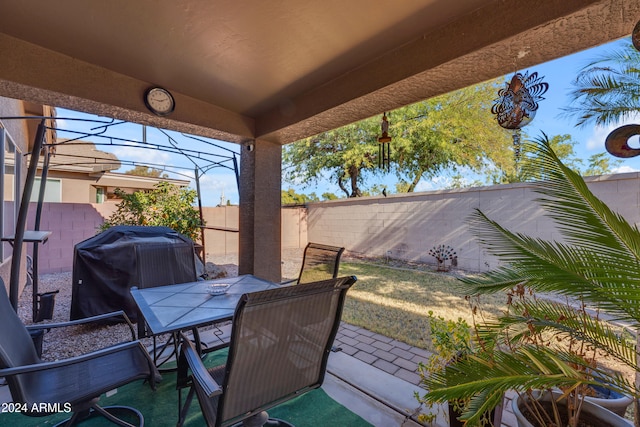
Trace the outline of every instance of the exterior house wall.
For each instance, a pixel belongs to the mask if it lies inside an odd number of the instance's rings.
[[[61,202],[68,203],[91,203],[96,201],[95,190],[94,186],[95,182],[94,178],[80,176],[75,174],[51,171],[48,175],[49,179],[61,179]]]
[[[95,201],[96,197],[96,193],[94,185],[96,179],[85,175],[50,170],[47,175],[47,180],[60,180],[60,189],[61,187],[60,201],[64,203],[90,203]],[[32,200],[38,196],[36,190],[32,195]],[[40,169],[35,177],[40,178],[42,173]]]
[[[96,187],[104,188],[110,195],[110,200],[115,201],[121,200],[114,196],[113,192],[116,187],[112,186],[105,186],[100,184],[100,174],[92,174],[53,170],[49,170],[48,175],[48,179],[58,179],[61,183],[61,202],[66,203],[96,203]],[[163,179],[119,174],[120,187],[127,192],[151,189]],[[188,185],[188,181],[178,180],[169,181],[184,186]],[[109,177],[115,176],[115,174],[110,174]],[[40,177],[41,170],[38,174]]]
[[[346,247],[347,251],[374,257],[388,257],[435,264],[435,259],[428,254],[429,249],[441,244],[452,246],[457,251],[459,268],[473,271],[481,271],[497,267],[498,261],[481,250],[469,229],[468,218],[475,209],[479,209],[489,217],[508,229],[545,239],[561,240],[558,232],[534,200],[538,195],[532,191],[531,183],[514,184],[455,190],[447,190],[389,196],[385,198],[376,197],[329,201],[310,204],[308,208],[308,240]],[[640,224],[640,173],[627,173],[586,178],[589,188],[602,200],[632,224]]]
[[[27,121],[23,120],[0,120],[0,126],[4,127],[11,136],[14,142],[21,148],[24,153],[28,152],[29,140],[29,131]],[[25,115],[25,110],[23,102],[15,99],[0,97],[0,117],[13,117]],[[8,186],[6,181],[4,187],[5,200],[0,201],[4,206],[5,233],[12,234],[10,230],[13,225],[13,215],[8,214],[13,211],[13,178]],[[0,243],[4,245],[3,252],[3,256],[0,260],[0,276],[4,281],[7,292],[9,284],[12,256],[11,258],[12,248],[8,243]],[[20,283],[25,283],[25,260],[23,254],[23,259],[20,261],[22,266]],[[23,181],[26,176],[27,165],[26,158],[22,156]]]
[[[61,190],[60,201],[67,203],[88,203],[95,201],[96,197],[95,183],[95,179],[77,174],[66,173],[62,172],[50,171],[47,177],[48,180],[55,179],[60,180],[61,186]],[[13,175],[7,175],[4,184],[5,200],[14,201],[13,188]],[[39,197],[35,188],[31,199]],[[38,171],[37,178],[40,178],[41,171]]]

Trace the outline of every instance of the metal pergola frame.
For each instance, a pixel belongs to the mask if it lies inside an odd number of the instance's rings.
[[[193,170],[194,174],[200,219],[201,241],[205,253],[205,235],[200,178],[215,168],[225,168],[234,172],[238,189],[240,184],[240,175],[238,161],[240,153],[207,140],[186,134],[180,136],[196,141],[205,147],[213,147],[229,154],[216,154],[199,149],[181,148],[178,141],[164,130],[156,128],[167,138],[166,143],[151,143],[146,140],[146,126],[143,125],[143,142],[110,135],[106,132],[114,126],[132,123],[113,119],[104,120],[49,116],[0,116],[0,120],[40,120],[31,151],[23,154],[30,156],[25,182],[16,219],[16,229],[11,242],[13,247],[10,282],[10,301],[17,312],[19,294],[20,260],[22,256],[22,245],[24,241],[28,209],[38,168],[40,164],[40,156],[43,155],[41,179],[36,211],[34,230],[39,231],[42,207],[44,199],[47,175],[50,167],[51,149],[56,146],[69,143],[82,144],[82,140],[88,138],[95,139],[85,144],[94,146],[131,147],[161,151],[185,157],[193,165],[193,169],[184,166],[135,161],[120,159],[116,161],[93,157],[60,153],[55,156],[66,156],[82,160],[65,163],[56,162],[55,166],[92,165],[120,165],[143,166],[167,172],[175,175],[192,178],[186,171]],[[57,120],[90,122],[96,124],[89,133],[56,127]],[[37,261],[38,245],[34,242],[33,255],[33,320],[37,318],[38,307],[37,300],[38,296]],[[47,131],[69,133],[75,136],[62,142],[54,141],[48,142],[44,139]],[[238,231],[224,229],[221,231]],[[19,163],[16,155],[15,163]],[[54,122],[53,126],[46,124]]]

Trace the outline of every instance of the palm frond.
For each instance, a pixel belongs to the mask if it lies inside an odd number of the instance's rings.
[[[550,333],[559,338],[566,337],[586,344],[591,348],[600,350],[636,371],[640,370],[636,358],[635,343],[628,341],[609,324],[587,313],[585,309],[570,306],[566,303],[542,300],[537,300],[533,302],[518,302],[512,305],[512,313],[479,326],[478,331],[479,337],[482,341],[499,343],[507,340],[513,345],[526,342],[531,338],[532,331],[540,336],[545,333]],[[559,349],[562,347],[554,346]]]
[[[621,48],[613,50],[607,50],[582,67],[581,73],[593,67],[599,66],[602,64],[610,64],[613,66],[620,66],[624,67],[629,65],[631,63],[640,64],[640,52],[637,51],[629,40],[623,44]]]
[[[622,216],[614,212],[603,202],[593,195],[580,175],[564,165],[550,147],[547,139],[544,137],[533,142],[539,154],[532,163],[532,167],[543,167],[549,176],[548,180],[537,185],[535,191],[543,196],[539,201],[559,227],[569,244],[592,248],[598,251],[616,252],[616,256],[627,254],[636,260],[640,260],[640,234],[637,227],[629,225]]]
[[[554,153],[547,138],[543,137],[527,144],[525,149],[535,154],[530,164],[534,171],[544,171],[545,181],[537,182],[534,189],[539,195],[537,200],[561,234],[561,241],[548,241],[509,231],[477,210],[471,217],[471,229],[481,246],[500,261],[501,267],[474,277],[463,277],[460,282],[468,293],[483,293],[511,289],[523,285],[537,292],[551,292],[572,297],[578,301],[594,305],[621,319],[632,321],[632,327],[640,327],[640,231],[592,194],[580,176],[564,165]],[[428,378],[425,383],[429,391],[423,400],[433,403],[462,398],[467,402],[462,418],[474,423],[496,402],[497,396],[511,389],[521,392],[558,387],[568,390],[578,390],[581,385],[597,385],[602,377],[610,389],[640,397],[640,392],[621,375],[604,372],[582,356],[594,350],[602,350],[639,372],[635,346],[619,337],[612,327],[587,313],[584,307],[535,299],[531,302],[517,302],[507,315],[478,326],[478,341],[483,345],[477,354],[465,356]],[[551,346],[546,338],[550,336],[570,338],[568,347]],[[583,343],[586,347],[573,347],[576,342]]]
[[[573,100],[569,106],[563,109],[563,116],[577,118],[579,127],[591,123],[605,126],[618,122],[623,119],[632,117],[640,111],[640,53],[630,43],[626,43],[621,49],[607,52],[586,65],[579,73],[573,83],[574,88],[569,94]]]
[[[537,183],[534,191],[541,195],[538,201],[555,224],[562,235],[564,242],[551,242],[508,231],[479,211],[471,216],[471,230],[485,249],[505,264],[496,270],[474,277],[462,279],[467,291],[472,293],[496,291],[506,289],[515,284],[523,283],[538,291],[550,291],[577,297],[600,306],[615,313],[619,318],[640,323],[640,291],[640,233],[636,227],[630,225],[618,214],[612,211],[591,193],[581,177],[562,164],[551,148],[545,137],[532,143],[531,150],[537,152],[537,157],[530,163],[535,167],[544,169],[550,179]]]

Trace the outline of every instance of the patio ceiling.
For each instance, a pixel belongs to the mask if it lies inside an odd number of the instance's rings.
[[[0,9],[0,95],[83,111],[235,142],[257,138],[284,144],[417,101],[607,42],[629,34],[640,17],[640,2],[633,0],[496,0],[327,0],[317,1],[287,0],[271,1],[135,0],[36,2],[3,0]],[[144,91],[155,84],[170,90],[176,99],[176,110],[166,118],[150,115],[143,102]]]

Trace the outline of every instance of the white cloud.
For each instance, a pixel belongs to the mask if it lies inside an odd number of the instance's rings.
[[[64,119],[56,119],[56,127],[66,129],[70,127],[69,125],[69,121]]]
[[[416,186],[415,190],[416,192],[420,192],[434,190],[435,188],[434,183],[431,181],[420,181]]]
[[[116,147],[111,150],[120,160],[153,164],[160,164],[165,165],[171,163],[171,157],[169,153],[157,150],[139,147],[133,145]]]
[[[417,192],[424,191],[428,191],[446,188],[448,188],[452,185],[453,179],[448,176],[437,176],[427,181],[423,180],[419,182],[416,186],[415,191]],[[464,177],[462,181],[465,181]]]
[[[223,193],[226,200],[230,200],[232,203],[237,204],[239,200],[236,178],[232,172],[218,173],[210,172],[200,178],[200,187],[204,206],[214,206],[220,203],[220,198]]]
[[[600,151],[604,150],[604,142],[607,136],[616,126],[608,126],[606,127],[596,126],[587,140],[586,145],[587,150],[592,151]]]
[[[615,168],[612,169],[612,173],[616,174],[617,173],[625,173],[638,172],[639,170],[633,167],[624,165],[625,166],[622,166]]]

